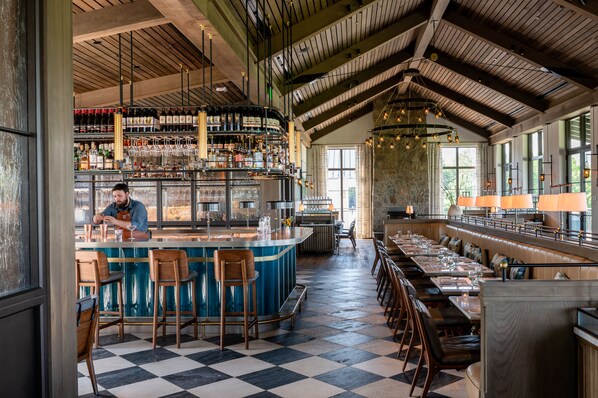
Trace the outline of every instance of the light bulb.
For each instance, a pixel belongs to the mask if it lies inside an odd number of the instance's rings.
[[[400,141],[401,140],[401,136],[399,135],[398,134],[395,138],[396,141]]]
[[[394,149],[395,147],[393,142],[391,142],[389,146],[390,149]]]

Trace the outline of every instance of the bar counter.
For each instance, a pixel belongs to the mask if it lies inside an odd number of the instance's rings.
[[[279,230],[264,236],[258,236],[256,230],[249,228],[222,229],[212,228],[210,235],[203,231],[183,231],[167,230],[153,231],[153,239],[115,241],[113,233],[109,233],[108,238],[85,241],[78,234],[75,245],[77,250],[101,250],[106,254],[111,271],[121,271],[125,272],[124,289],[124,306],[127,322],[135,322],[151,316],[153,309],[153,297],[149,272],[149,249],[178,249],[185,250],[189,258],[190,269],[198,272],[196,294],[198,317],[207,323],[220,317],[220,288],[215,279],[213,261],[214,251],[218,249],[249,249],[253,251],[256,269],[259,273],[257,284],[258,307],[260,319],[274,319],[280,316],[280,309],[296,287],[296,246],[313,234],[311,228],[296,227]],[[117,309],[116,287],[108,287],[103,290],[101,309]],[[242,307],[242,296],[240,288],[232,288],[227,303],[238,309]],[[181,289],[181,310],[186,311],[191,309],[191,296],[188,286]],[[174,289],[168,289],[168,309],[174,309]]]

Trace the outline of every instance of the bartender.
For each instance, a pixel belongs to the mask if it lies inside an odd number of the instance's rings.
[[[117,228],[123,230],[123,238],[130,238],[132,232],[134,238],[144,239],[149,237],[148,230],[148,215],[146,207],[139,201],[130,198],[128,185],[124,183],[117,183],[112,189],[112,194],[115,201],[109,205],[99,214],[94,215],[93,222],[96,224],[103,222],[113,225]]]

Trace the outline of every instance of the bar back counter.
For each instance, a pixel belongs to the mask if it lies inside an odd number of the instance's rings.
[[[303,287],[296,284],[296,246],[309,237],[313,231],[309,228],[291,228],[274,232],[265,236],[258,236],[255,229],[212,229],[211,234],[195,231],[171,231],[165,230],[154,232],[153,239],[116,242],[111,234],[107,239],[94,239],[85,242],[80,236],[75,243],[77,250],[101,250],[107,255],[111,271],[121,271],[125,272],[124,293],[124,308],[127,323],[146,323],[152,315],[153,303],[149,267],[149,249],[182,249],[188,254],[190,268],[198,273],[196,292],[198,315],[201,319],[200,323],[215,324],[220,316],[220,288],[215,279],[213,262],[215,249],[250,249],[254,253],[256,269],[260,275],[257,281],[257,295],[260,320],[266,322],[280,320],[291,314],[286,313],[287,309],[283,308],[287,299],[296,300],[302,293]],[[115,289],[105,289],[99,309],[114,309],[117,305]],[[227,303],[238,308],[243,308],[243,296],[233,289]],[[191,310],[191,295],[186,286],[182,290],[181,310]],[[169,291],[168,304],[174,306],[174,293]]]

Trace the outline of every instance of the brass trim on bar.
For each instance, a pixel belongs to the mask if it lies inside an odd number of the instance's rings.
[[[106,259],[110,263],[149,263],[149,257],[110,257]],[[295,246],[288,246],[278,254],[266,256],[259,256],[254,258],[254,262],[263,262],[274,261],[279,259],[283,257],[287,252],[291,250]],[[190,262],[204,262],[213,263],[214,259],[213,257],[189,257],[188,260]]]

